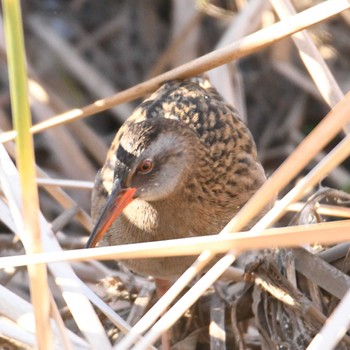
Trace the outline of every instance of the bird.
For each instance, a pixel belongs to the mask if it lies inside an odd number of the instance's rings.
[[[92,217],[95,225],[86,247],[118,245],[217,234],[263,184],[266,179],[265,171],[257,158],[256,146],[251,133],[234,108],[223,100],[205,75],[181,80],[166,81],[161,87],[142,102],[120,128],[111,144],[105,163],[96,176],[92,196]],[[145,276],[152,276],[156,279],[173,282],[192,264],[195,257],[167,257],[123,260],[124,264],[132,271]]]

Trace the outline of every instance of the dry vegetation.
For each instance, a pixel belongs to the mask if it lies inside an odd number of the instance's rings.
[[[22,3],[30,84],[29,88],[35,131],[35,144],[40,200],[44,255],[37,261],[61,261],[48,264],[54,346],[59,349],[129,349],[135,341],[139,349],[146,349],[151,343],[160,348],[159,335],[176,320],[171,332],[173,349],[298,349],[305,350],[334,310],[320,344],[314,341],[308,349],[350,349],[350,335],[344,333],[348,326],[350,272],[348,239],[350,235],[350,187],[349,136],[345,136],[350,114],[350,96],[343,96],[350,88],[350,13],[341,11],[348,6],[345,1],[333,0],[323,3],[323,11],[317,11],[317,1],[261,0],[237,1],[174,0],[32,1]],[[218,237],[211,237],[211,241],[193,240],[186,245],[200,252],[209,247],[205,261],[215,253],[234,248],[224,262],[198,283],[182,277],[162,303],[166,304],[176,297],[179,301],[150,331],[146,332],[162,312],[162,305],[156,304],[150,313],[139,321],[155,302],[153,281],[133,274],[110,257],[149,254],[180,254],[181,244],[141,246],[138,252],[119,247],[67,252],[66,256],[58,251],[83,248],[91,228],[89,213],[91,185],[97,169],[103,164],[108,146],[118,128],[144,95],[152,91],[164,80],[204,73],[213,67],[220,67],[207,73],[222,95],[238,109],[254,135],[260,156],[270,180]],[[18,232],[14,207],[18,206],[18,174],[6,152],[1,150],[0,243],[0,349],[35,349],[35,336],[26,265],[28,261],[21,241],[25,238]],[[3,131],[0,138],[10,156],[14,155],[11,115],[5,46],[2,24],[0,30],[0,127]],[[281,202],[247,234],[227,235],[241,229],[278,191]],[[235,265],[234,279],[211,285],[233,261]],[[274,22],[307,9],[311,11],[273,28]],[[308,30],[292,36],[293,32],[309,26]],[[124,336],[136,324],[134,335]],[[277,229],[264,230],[274,225]],[[98,254],[100,260],[91,259]]]

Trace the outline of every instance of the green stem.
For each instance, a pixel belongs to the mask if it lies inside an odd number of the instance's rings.
[[[7,50],[13,124],[17,132],[16,143],[16,154],[17,166],[19,171],[22,197],[23,232],[25,235],[25,248],[28,253],[36,253],[42,251],[38,212],[38,190],[36,185],[35,160],[33,143],[33,139],[29,130],[31,126],[31,115],[29,106],[28,87],[22,21],[20,4],[20,0],[3,0],[4,25]],[[28,267],[30,282],[31,295],[36,322],[36,332],[38,347],[40,349],[52,349],[52,337],[50,325],[50,307],[49,290],[47,284],[47,274],[46,265],[38,265],[37,267],[33,266]]]

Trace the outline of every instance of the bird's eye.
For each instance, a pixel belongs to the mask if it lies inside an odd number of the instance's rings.
[[[153,162],[151,160],[147,159],[141,162],[138,167],[138,171],[144,174],[146,174],[152,171],[153,167]]]

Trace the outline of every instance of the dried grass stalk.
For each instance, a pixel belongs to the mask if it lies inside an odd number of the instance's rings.
[[[343,98],[343,94],[340,88],[316,46],[311,39],[308,33],[304,30],[291,36],[299,51],[299,54],[315,83],[320,93],[329,106],[332,107],[336,104]],[[288,0],[270,0],[274,8],[281,19],[291,16],[296,14],[293,4]]]

